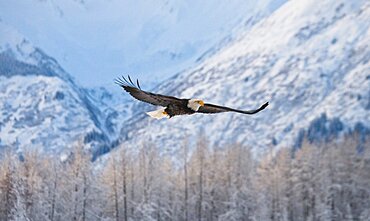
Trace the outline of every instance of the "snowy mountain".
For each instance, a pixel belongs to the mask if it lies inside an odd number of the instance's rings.
[[[132,144],[151,141],[169,152],[176,152],[181,140],[188,136],[192,142],[202,133],[214,144],[221,146],[225,144],[239,142],[248,145],[254,150],[295,145],[299,145],[305,135],[312,141],[357,130],[366,135],[370,130],[370,70],[369,66],[370,54],[369,46],[370,4],[364,0],[353,2],[327,0],[318,2],[305,0],[299,2],[289,1],[266,18],[267,14],[255,14],[255,18],[245,17],[235,27],[245,31],[237,35],[231,34],[218,44],[198,56],[195,67],[182,72],[160,84],[154,91],[160,93],[189,98],[201,98],[208,102],[244,109],[256,108],[267,100],[271,103],[268,109],[254,116],[227,113],[215,115],[193,115],[158,121],[149,118],[144,112],[155,109],[149,105],[138,102],[124,96],[117,98],[115,93],[103,87],[87,90],[77,85],[72,77],[62,69],[58,62],[30,42],[11,27],[0,21],[0,103],[2,107],[0,114],[0,146],[10,146],[19,150],[31,147],[62,154],[82,139],[97,154],[106,152],[115,145],[120,130],[121,141]],[[61,12],[60,30],[67,30],[64,22],[76,17],[69,17],[69,4],[61,4]],[[273,11],[285,1],[266,1],[259,6],[257,11],[264,7],[269,11]],[[69,2],[83,8],[92,6],[79,1]],[[143,80],[140,84],[148,91],[152,82]],[[73,66],[86,67],[78,64],[79,59],[75,59]],[[168,38],[160,38],[164,41],[155,47],[163,46]],[[6,13],[2,13],[2,18],[8,18]],[[16,26],[21,27],[24,23],[20,22]],[[27,33],[33,30],[23,29]],[[157,56],[154,49],[152,56]],[[172,66],[179,69],[183,66]]]
[[[68,0],[45,0],[15,1],[0,0],[0,16],[2,20],[18,30],[32,42],[54,57],[63,68],[74,74],[77,80],[84,86],[92,87],[111,85],[112,80],[117,74],[130,73],[139,73],[139,77],[152,85],[157,84],[193,64],[199,58],[211,52],[207,50],[221,41],[227,43],[234,32],[238,31],[242,28],[248,28],[255,22],[265,15],[270,13],[282,4],[286,0],[265,0],[255,1],[235,0],[231,1],[215,0],[211,1],[183,0],[150,0],[140,1],[130,0],[90,1]]]
[[[134,143],[151,141],[170,152],[175,152],[183,139],[187,137],[193,142],[201,132],[211,143],[221,146],[225,144],[239,142],[250,146],[256,153],[269,148],[298,145],[304,134],[312,140],[318,140],[326,137],[335,136],[355,130],[368,133],[370,126],[370,5],[366,0],[353,1],[336,0],[306,0],[287,2],[270,16],[258,23],[235,40],[192,69],[181,73],[161,84],[153,91],[160,93],[187,98],[202,98],[206,102],[244,109],[254,109],[266,101],[270,101],[270,106],[265,111],[253,116],[230,113],[211,115],[198,115],[178,117],[159,121],[149,118],[144,112],[156,108],[136,101],[133,116],[121,132],[123,142]]]
[[[132,115],[131,110],[132,102],[113,83],[113,77],[106,76],[109,71],[115,78],[117,73],[130,70],[150,70],[150,76],[165,76],[170,73],[174,73],[196,62],[200,62],[215,53],[234,39],[234,29],[238,31],[249,29],[259,20],[279,7],[285,0],[266,0],[255,3],[248,3],[241,1],[213,4],[208,3],[163,1],[142,1],[136,9],[146,9],[140,13],[124,13],[136,10],[128,2],[116,1],[103,2],[95,1],[35,1],[9,2],[0,0],[0,103],[2,107],[0,114],[0,147],[10,147],[21,151],[27,148],[36,148],[46,152],[52,152],[58,154],[68,153],[79,140],[87,144],[95,156],[108,151],[117,144],[117,137],[126,119]],[[79,79],[81,74],[90,79],[99,86],[92,89],[83,89],[63,68],[73,71]],[[197,30],[182,27],[192,27],[195,21]],[[158,83],[162,77],[156,77],[152,80]],[[142,84],[149,86],[154,82],[150,81]],[[103,87],[108,81],[110,87]],[[214,48],[209,47],[219,41]],[[129,52],[129,56],[121,55]]]
[[[46,152],[50,152],[58,154],[67,153],[79,142],[84,142],[94,152],[98,152],[108,148],[116,138],[115,136],[119,130],[116,125],[118,113],[104,104],[104,99],[97,103],[98,97],[92,97],[91,93],[77,85],[69,74],[65,72],[55,60],[47,55],[40,49],[34,46],[15,30],[2,22],[0,22],[0,102],[1,106],[0,117],[0,146],[4,147],[8,146],[19,151],[26,149],[33,148]]]

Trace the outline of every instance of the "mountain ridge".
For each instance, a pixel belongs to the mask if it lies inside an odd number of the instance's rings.
[[[29,148],[37,149],[42,152],[50,152],[60,155],[65,155],[80,142],[84,143],[93,152],[98,152],[102,149],[106,149],[114,143],[117,127],[108,129],[107,125],[119,117],[107,117],[116,110],[110,110],[105,106],[98,106],[87,90],[78,86],[73,79],[58,63],[55,59],[47,55],[40,49],[34,46],[24,37],[16,31],[0,21],[1,30],[0,47],[0,102],[3,106],[0,113],[0,146],[9,147],[16,151],[21,152]]]
[[[270,106],[264,111],[254,116],[247,116],[226,113],[213,116],[201,115],[178,117],[169,120],[157,121],[147,118],[143,112],[156,108],[145,104],[138,103],[134,105],[134,118],[130,119],[125,128],[121,131],[123,144],[145,140],[165,148],[171,153],[176,152],[179,146],[179,140],[189,139],[194,140],[198,133],[205,133],[211,143],[221,146],[228,143],[242,143],[249,146],[256,152],[263,151],[270,148],[279,148],[285,146],[293,146],[297,141],[300,131],[309,127],[311,123],[326,113],[327,119],[339,118],[345,127],[341,133],[349,132],[360,122],[366,126],[370,126],[370,115],[366,107],[369,100],[368,81],[370,50],[367,43],[370,39],[369,23],[370,11],[370,4],[365,1],[352,2],[327,0],[317,1],[287,2],[271,15],[255,25],[241,37],[189,71],[177,75],[157,87],[154,92],[187,98],[203,98],[206,102],[244,109],[254,108],[266,101],[270,101]]]

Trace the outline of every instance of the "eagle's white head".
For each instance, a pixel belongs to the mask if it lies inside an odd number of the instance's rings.
[[[190,99],[188,102],[187,107],[188,107],[194,111],[198,111],[201,106],[204,106],[204,101],[199,99]]]

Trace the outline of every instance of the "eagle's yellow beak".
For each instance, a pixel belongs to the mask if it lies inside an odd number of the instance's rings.
[[[198,101],[196,102],[198,102],[200,106],[204,106],[204,101],[200,100]]]

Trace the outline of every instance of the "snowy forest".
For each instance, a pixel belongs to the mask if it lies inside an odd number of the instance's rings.
[[[62,162],[58,159],[31,151],[17,157],[9,151],[0,158],[0,220],[122,220],[168,220],[201,221],[224,220],[307,221],[370,220],[370,145],[359,145],[355,136],[349,136],[342,140],[323,144],[311,144],[305,141],[300,149],[283,148],[276,152],[272,151],[259,158],[254,157],[247,147],[238,144],[221,147],[211,147],[201,136],[193,147],[185,141],[177,156],[162,156],[156,147],[148,143],[129,148],[123,146],[114,152],[101,163],[97,164],[91,161],[91,155],[85,152],[82,145],[77,146],[74,153],[66,160]]]

